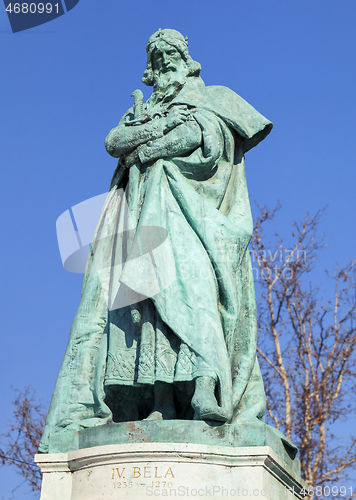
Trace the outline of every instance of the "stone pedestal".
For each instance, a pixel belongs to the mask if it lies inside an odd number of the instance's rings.
[[[294,461],[283,460],[268,446],[256,446],[242,447],[209,445],[190,443],[156,443],[143,442],[137,443],[114,444],[81,449],[64,453],[37,454],[35,460],[43,473],[43,480],[41,500],[116,500],[120,499],[139,500],[152,497],[180,498],[249,499],[290,500],[301,497],[300,492],[306,485],[301,479]]]

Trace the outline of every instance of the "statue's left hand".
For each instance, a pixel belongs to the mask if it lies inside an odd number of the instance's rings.
[[[125,163],[127,168],[129,168],[139,162],[139,160],[138,151],[136,147],[131,153],[125,155]]]

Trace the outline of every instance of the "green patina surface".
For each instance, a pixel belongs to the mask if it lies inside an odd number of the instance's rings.
[[[83,282],[82,297],[72,328],[67,348],[57,381],[40,447],[40,452],[63,451],[74,446],[128,442],[130,425],[155,442],[162,439],[241,446],[262,444],[276,435],[264,425],[265,395],[256,352],[256,311],[253,277],[248,247],[253,227],[245,176],[244,154],[266,137],[273,125],[232,90],[219,86],[206,86],[200,76],[200,65],[190,57],[186,40],[175,30],[161,30],[150,37],[147,47],[147,67],[142,82],[153,87],[153,93],[145,104],[141,90],[133,91],[134,103],[106,138],[106,150],[119,161],[94,236]],[[278,436],[278,450],[286,450]]]

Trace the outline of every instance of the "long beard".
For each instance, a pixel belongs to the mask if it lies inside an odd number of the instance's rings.
[[[187,75],[179,72],[174,72],[174,75],[170,72],[161,74],[157,72],[154,79],[154,93],[156,102],[164,100],[164,101],[168,101],[174,98],[180,91],[186,82],[187,80]]]

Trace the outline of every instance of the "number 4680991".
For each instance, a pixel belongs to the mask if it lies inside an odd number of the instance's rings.
[[[349,491],[350,496],[352,496],[353,491],[352,487],[340,486],[341,487],[335,486],[330,487],[328,486],[318,486],[314,487],[310,486],[307,490],[304,488],[299,492],[303,496],[315,496],[317,497],[322,496],[328,497],[329,496],[333,497],[338,496],[345,497]]]
[[[53,9],[58,15],[59,11],[59,4],[52,5],[52,3],[45,3],[47,4],[41,3],[37,4],[33,3],[27,4],[29,3],[9,3],[6,8],[7,13],[21,13],[25,14],[30,13],[34,14],[35,13],[46,13],[51,14]]]

